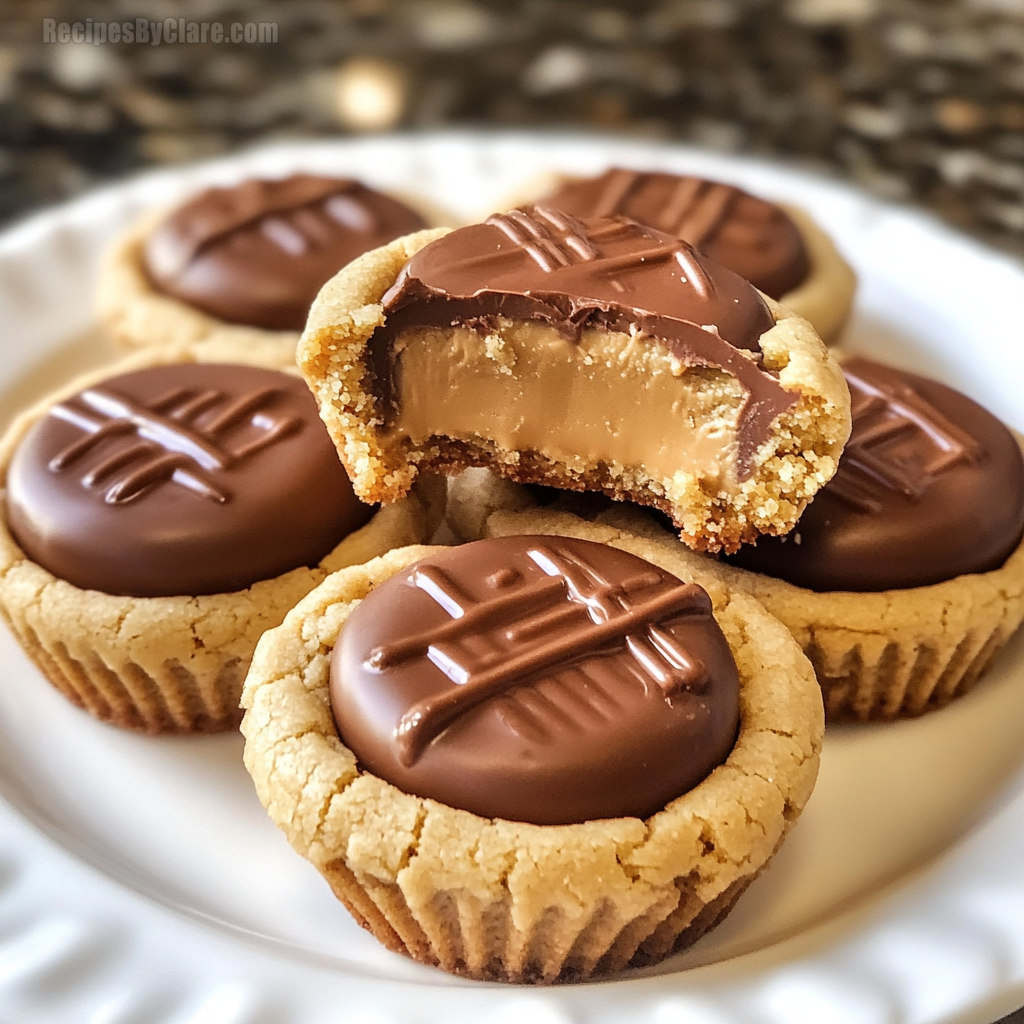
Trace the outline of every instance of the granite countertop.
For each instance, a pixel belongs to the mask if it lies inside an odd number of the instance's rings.
[[[349,0],[333,4],[310,0],[281,3],[204,0],[182,5],[163,0],[22,0],[0,13],[0,220],[7,220],[138,168],[210,157],[260,139],[333,135],[357,130],[476,125],[521,127],[562,125],[682,140],[720,150],[767,154],[838,173],[884,197],[926,205],[948,221],[999,247],[1024,257],[1024,2],[1017,0],[636,0],[598,4],[577,0]],[[170,17],[189,19],[275,25],[277,41],[227,43],[45,42],[44,19],[86,25]]]

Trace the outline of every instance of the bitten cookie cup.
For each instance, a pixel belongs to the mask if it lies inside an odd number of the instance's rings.
[[[386,947],[450,972],[481,980],[527,983],[582,981],[653,963],[688,945],[720,921],[769,860],[799,815],[815,782],[823,728],[821,701],[812,670],[786,630],[747,595],[728,592],[696,556],[679,558],[679,546],[582,521],[524,515],[507,532],[546,533],[602,542],[635,554],[707,590],[738,671],[740,716],[738,735],[728,758],[697,785],[646,820],[623,817],[563,825],[534,825],[477,815],[406,793],[364,770],[339,737],[329,702],[330,660],[351,613],[371,590],[438,549],[413,546],[334,574],[304,599],[259,643],[243,692],[245,760],[261,802],[295,849],[318,869],[353,916]]]
[[[683,175],[613,168],[594,178],[582,178],[550,172],[539,175],[504,200],[503,208],[538,203],[556,206],[575,216],[619,213],[662,230],[674,232],[700,249],[708,242],[708,255],[752,282],[793,313],[808,320],[824,342],[834,343],[849,317],[857,285],[856,275],[831,238],[805,210],[792,204],[768,202],[729,184]]]
[[[236,728],[241,716],[238,702],[245,673],[257,641],[265,630],[280,623],[290,608],[335,569],[371,558],[390,549],[429,538],[443,514],[443,481],[427,479],[407,500],[376,512],[365,525],[348,535],[316,565],[299,567],[232,593],[158,597],[118,596],[75,586],[32,561],[13,538],[5,515],[0,523],[0,612],[23,648],[45,676],[68,699],[102,721],[146,733],[206,733]],[[114,375],[166,364],[200,362],[190,350],[164,350],[131,357],[114,366],[75,381],[18,417],[0,443],[0,470],[6,483],[10,462],[22,439],[54,405]]]
[[[388,502],[401,498],[421,471],[455,472],[482,465],[508,479],[578,490],[594,490],[659,508],[672,516],[685,542],[699,549],[730,550],[762,533],[786,533],[817,490],[832,476],[849,430],[849,395],[841,371],[807,322],[762,299],[752,287],[675,240],[619,219],[599,227],[631,250],[568,269],[604,281],[601,263],[657,275],[673,301],[694,302],[693,315],[722,315],[721,329],[701,329],[685,318],[671,322],[687,338],[677,346],[645,332],[643,315],[627,329],[619,323],[582,329],[578,339],[568,338],[561,325],[509,315],[468,317],[468,326],[419,326],[417,307],[406,305],[392,318],[385,313],[385,293],[409,281],[407,263],[432,243],[442,243],[449,232],[442,228],[402,238],[353,262],[324,287],[312,309],[297,357],[359,496],[365,500]],[[679,246],[695,280],[707,271],[716,277],[715,287],[688,286],[663,260]],[[715,355],[693,355],[691,346],[715,345]],[[458,230],[505,232],[489,223]],[[731,334],[743,335],[744,348],[724,340]],[[657,259],[638,251],[641,245],[657,251]]]
[[[308,305],[321,283],[351,258],[397,236],[445,218],[433,211],[421,211],[419,201],[406,202],[341,179],[333,180],[297,175],[280,181],[250,180],[228,189],[211,189],[177,207],[152,212],[126,231],[110,246],[101,268],[97,297],[99,315],[118,345],[127,350],[170,346],[196,348],[213,358],[274,368],[291,368]],[[198,214],[176,228],[178,236],[160,247],[160,262],[167,265],[167,287],[153,279],[151,247],[156,233],[199,207]],[[210,266],[188,268],[189,254],[194,262],[204,258]],[[184,290],[168,285],[181,277]]]

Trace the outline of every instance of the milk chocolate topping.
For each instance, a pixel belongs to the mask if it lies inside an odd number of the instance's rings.
[[[150,235],[143,250],[146,269],[157,288],[224,321],[275,330],[301,330],[320,287],[346,264],[365,252],[426,226],[421,217],[402,203],[351,180],[299,175],[276,181],[250,180],[231,188],[209,189],[171,213]]]
[[[819,492],[789,536],[760,539],[755,547],[746,547],[726,561],[814,590],[868,592],[930,585],[968,573],[980,573],[999,568],[1019,542],[1024,528],[1024,461],[1014,437],[1001,422],[968,397],[937,382],[857,357],[842,365],[852,396],[853,430],[834,479]]]
[[[7,522],[17,543],[33,561],[79,588],[140,597],[194,595],[237,591],[301,566],[316,565],[339,541],[369,518],[374,509],[357,501],[304,381],[289,374],[246,366],[203,364],[179,364],[153,367],[112,378],[58,404],[31,428],[16,452],[8,472],[6,499]]]
[[[606,546],[576,539],[530,536],[483,540],[432,555],[375,588],[347,619],[331,661],[331,703],[341,737],[366,769],[403,790],[482,815],[545,825],[623,816],[648,817],[697,784],[730,754],[738,724],[738,678],[733,658],[704,591],[631,554]]]
[[[394,363],[393,341],[405,327],[466,324],[486,327],[494,317],[542,321],[575,338],[586,327],[601,327],[629,333],[632,328],[662,340],[684,364],[722,368],[738,380],[748,395],[738,421],[738,464],[743,477],[750,456],[769,434],[772,421],[796,401],[760,363],[760,337],[775,321],[760,295],[737,275],[700,255],[689,244],[620,216],[579,220],[550,208],[537,206],[490,217],[486,222],[458,229],[424,247],[409,261],[384,299],[386,321],[370,341],[373,364],[386,402]]]
[[[777,299],[802,284],[810,271],[809,257],[799,229],[781,208],[731,185],[688,176],[613,168],[596,178],[569,179],[541,202],[581,218],[620,214],[680,238]]]

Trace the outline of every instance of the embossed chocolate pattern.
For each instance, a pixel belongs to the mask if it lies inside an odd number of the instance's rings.
[[[732,270],[775,299],[803,284],[810,270],[809,256],[799,229],[781,208],[731,185],[688,176],[613,168],[595,178],[569,179],[540,202],[581,218],[620,214],[683,239],[715,261]]]
[[[749,353],[760,354],[759,339],[775,322],[759,294],[738,276],[702,256],[684,242],[619,216],[581,221],[543,206],[490,217],[486,222],[458,229],[423,248],[412,258],[384,298],[386,321],[371,340],[372,363],[386,404],[391,401],[395,338],[406,327],[470,324],[486,329],[493,317],[542,321],[575,338],[586,326],[628,332],[633,328],[662,340],[684,364],[722,368],[735,377],[748,394],[737,427],[739,477],[747,476],[749,458],[770,433],[772,421],[796,401]]]
[[[316,565],[342,538],[367,521],[374,509],[357,501],[304,381],[289,374],[246,366],[203,364],[177,364],[149,368],[109,379],[57,405],[28,431],[8,470],[6,500],[7,522],[17,543],[33,561],[80,588],[140,597],[234,592],[301,566]]]
[[[144,249],[145,268],[158,289],[225,321],[274,330],[302,330],[312,301],[323,284],[345,265],[363,253],[426,226],[420,215],[396,200],[350,180],[298,175],[278,181],[250,180],[232,188],[210,189],[171,213],[149,236]]]
[[[820,491],[789,536],[760,539],[755,547],[746,547],[726,561],[814,590],[868,592],[931,585],[964,574],[998,569],[1019,542],[1024,528],[1024,461],[1016,441],[1003,424],[971,399],[937,382],[857,357],[843,364],[852,395],[853,431],[833,480]]]
[[[648,817],[702,780],[732,750],[738,723],[738,679],[731,652],[713,616],[706,592],[631,554],[585,540],[531,536],[478,541],[430,556],[379,586],[352,612],[341,633],[331,665],[331,702],[340,735],[366,769],[405,791],[481,815],[544,825],[625,816]]]

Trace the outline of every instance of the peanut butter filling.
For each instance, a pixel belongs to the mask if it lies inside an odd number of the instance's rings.
[[[385,422],[420,447],[431,438],[491,442],[505,451],[544,456],[578,474],[600,464],[623,486],[676,479],[681,471],[700,478],[706,490],[727,489],[750,478],[758,450],[771,438],[775,419],[797,401],[761,363],[760,338],[775,322],[760,293],[732,272],[707,260],[683,241],[618,216],[580,221],[553,209],[536,207],[502,214],[449,233],[415,253],[383,298],[385,321],[370,340],[370,360]]]
[[[491,443],[508,451],[534,452],[580,471],[599,463],[619,474],[639,470],[652,479],[667,481],[681,471],[701,479],[707,489],[732,491],[737,484],[737,425],[748,394],[736,376],[716,367],[686,365],[662,343],[643,334],[588,327],[575,340],[544,322],[509,320],[500,316],[484,327],[408,327],[391,341],[391,413],[387,430],[421,448],[435,438]]]

